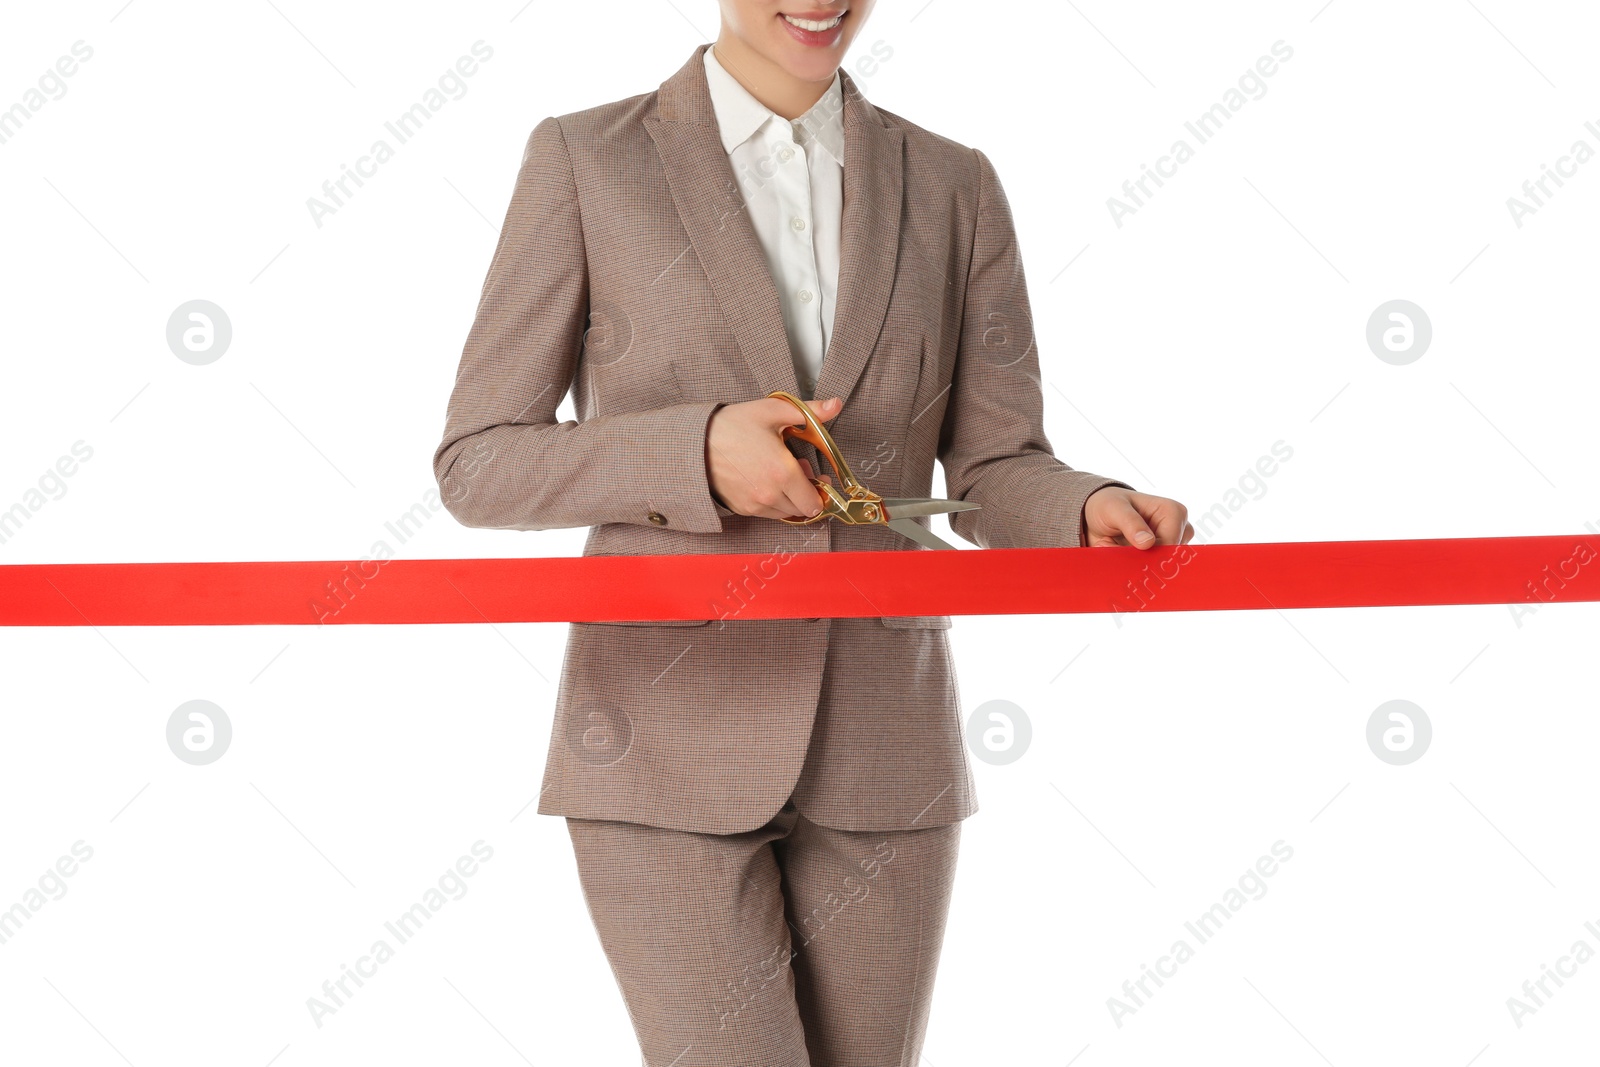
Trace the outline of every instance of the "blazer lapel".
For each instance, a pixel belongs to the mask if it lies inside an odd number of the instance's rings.
[[[848,399],[868,360],[882,328],[897,269],[903,194],[902,159],[903,131],[886,125],[846,72],[841,72],[844,112],[845,165],[843,175],[843,214],[841,222],[841,259],[832,332],[814,394],[818,399],[836,396]]]
[[[702,54],[709,45],[701,45],[679,71],[660,86],[656,109],[642,120],[658,150],[677,210],[742,354],[763,393],[778,389],[796,392],[798,385],[776,289],[722,144],[705,76]]]
[[[743,355],[763,393],[778,389],[796,392],[798,385],[776,288],[722,144],[705,77],[702,44],[679,71],[660,86],[655,110],[642,120],[657,147],[677,211]],[[887,125],[846,74],[842,74],[845,152],[840,274],[833,328],[814,397],[847,396],[862,373],[883,323],[896,269],[902,199],[902,131]]]

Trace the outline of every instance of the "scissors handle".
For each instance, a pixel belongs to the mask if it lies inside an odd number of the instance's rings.
[[[782,517],[780,521],[796,525],[813,523],[832,517],[850,524],[881,524],[887,522],[881,502],[882,498],[857,481],[829,432],[804,401],[787,391],[775,390],[766,396],[787,400],[799,410],[804,420],[804,425],[784,425],[780,431],[780,439],[796,438],[813,445],[825,456],[833,469],[838,486],[830,485],[819,478],[810,479],[821,497],[822,511],[812,517]]]

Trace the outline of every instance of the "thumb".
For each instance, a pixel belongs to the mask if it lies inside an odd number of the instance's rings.
[[[835,417],[842,408],[842,400],[836,396],[822,400],[810,400],[806,402],[815,416],[824,421]]]

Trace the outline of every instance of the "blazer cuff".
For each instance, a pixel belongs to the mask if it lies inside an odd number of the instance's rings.
[[[1128,482],[1052,463],[1048,468],[1035,465],[1007,471],[997,479],[988,480],[966,498],[982,505],[978,511],[952,513],[951,520],[955,531],[985,548],[1037,548],[1086,547],[1085,506],[1089,496],[1108,485],[1134,489]],[[971,523],[971,533],[966,532],[961,523]],[[993,513],[980,521],[986,510]]]
[[[707,469],[707,439],[710,417],[723,402],[701,401],[677,405],[665,412],[668,417],[654,428],[661,434],[652,445],[660,465],[656,476],[647,482],[636,506],[636,522],[695,533],[719,533],[723,531],[722,516],[736,514],[716,503],[711,493]]]
[[[1136,491],[1134,487],[1120,480],[1089,474],[1085,472],[1077,472],[1085,475],[1080,486],[1074,486],[1073,492],[1079,494],[1076,503],[1067,505],[1076,509],[1072,513],[1077,516],[1077,547],[1087,547],[1087,537],[1085,509],[1088,498],[1095,492],[1108,486],[1114,486]]]

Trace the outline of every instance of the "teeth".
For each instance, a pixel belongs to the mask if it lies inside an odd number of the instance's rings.
[[[813,32],[822,32],[836,27],[842,19],[842,14],[825,21],[818,21],[799,19],[786,15],[782,16],[792,25]]]

